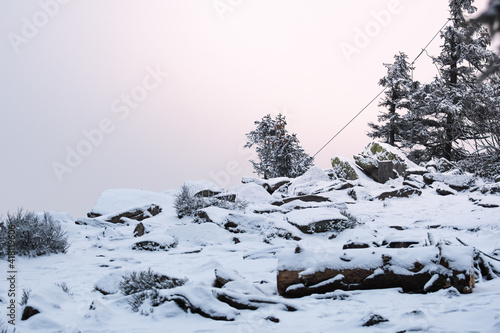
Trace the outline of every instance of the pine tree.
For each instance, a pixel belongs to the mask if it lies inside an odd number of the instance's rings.
[[[404,134],[407,129],[406,118],[400,115],[400,110],[408,110],[411,108],[410,97],[413,92],[418,86],[418,82],[414,82],[411,75],[413,68],[407,61],[408,57],[405,53],[401,52],[394,56],[395,60],[393,64],[383,64],[387,69],[387,74],[379,81],[379,85],[387,88],[385,92],[385,97],[379,106],[383,106],[386,110],[381,112],[378,118],[380,124],[368,123],[372,130],[368,135],[373,138],[380,138],[392,146],[396,146],[396,143],[404,141]]]
[[[253,165],[255,172],[259,175],[266,179],[278,177],[289,177],[293,178],[301,175],[313,165],[313,158],[306,154],[301,146],[296,134],[289,134],[286,128],[287,123],[285,118],[282,114],[278,114],[276,118],[272,119],[270,115],[266,115],[259,121],[255,121],[256,129],[246,134],[249,141],[245,144],[245,148],[250,148],[255,145],[257,154],[259,161],[250,161]]]
[[[410,121],[412,131],[411,146],[424,148],[419,152],[414,150],[414,155],[420,155],[427,158],[432,157],[443,157],[449,160],[459,160],[468,154],[466,143],[477,138],[478,133],[468,117],[471,113],[469,101],[479,98],[482,90],[477,79],[477,73],[483,70],[495,54],[487,49],[489,42],[489,37],[484,29],[478,29],[475,35],[470,34],[465,20],[464,13],[471,14],[475,12],[476,8],[472,6],[473,0],[450,0],[450,12],[452,24],[441,33],[441,37],[444,41],[440,55],[434,58],[434,62],[439,69],[439,76],[432,82],[422,87],[420,91],[413,96],[414,106],[407,116]],[[421,131],[415,135],[416,130]]]

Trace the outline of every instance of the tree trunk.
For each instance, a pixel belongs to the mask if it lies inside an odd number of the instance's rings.
[[[453,130],[454,126],[458,126],[454,122],[453,114],[449,113],[446,116],[445,139],[443,157],[451,162],[452,158],[452,147],[454,139]],[[459,58],[457,54],[457,50],[455,40],[455,36],[453,33],[450,43],[451,62],[450,67],[450,78],[449,85],[453,88],[457,88],[458,79],[458,75],[457,71]]]

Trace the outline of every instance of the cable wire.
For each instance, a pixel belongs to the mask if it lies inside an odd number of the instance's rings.
[[[382,93],[388,88],[386,87],[381,91],[366,105],[347,123],[325,144],[313,155],[313,159],[315,157],[339,135],[342,133],[345,128],[346,128],[362,113],[376,100],[377,100]],[[425,52],[428,47],[441,32],[448,24],[452,19],[448,19],[446,22],[432,38],[425,46],[416,57],[411,64],[412,66],[420,56]]]

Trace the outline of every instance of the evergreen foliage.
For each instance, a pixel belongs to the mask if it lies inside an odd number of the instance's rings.
[[[132,272],[131,274],[125,275],[119,285],[119,289],[124,295],[131,296],[129,302],[134,312],[138,312],[144,302],[149,299],[151,302],[152,306],[156,306],[160,304],[160,300],[158,290],[167,289],[183,286],[188,281],[185,279],[179,279],[170,277],[153,272],[150,267],[147,271]]]
[[[487,65],[498,60],[495,53],[488,49],[490,38],[486,30],[477,23],[472,27],[466,21],[466,15],[474,13],[477,9],[472,5],[474,0],[450,0],[449,4],[451,24],[440,33],[443,43],[440,55],[434,58],[434,62],[440,73],[432,82],[419,86],[408,79],[408,70],[403,66],[395,66],[398,62],[404,65],[400,56],[393,66],[401,79],[408,84],[402,93],[393,93],[394,81],[386,79],[391,77],[391,72],[379,83],[389,88],[382,104],[389,110],[379,118],[383,125],[371,125],[374,130],[370,135],[374,137],[385,138],[388,143],[401,142],[400,146],[409,150],[409,157],[416,162],[427,161],[434,157],[455,161],[487,153],[498,153],[500,146],[500,118],[498,114],[499,96],[498,80],[493,78],[483,81],[478,80],[478,76],[487,69]],[[397,114],[398,106],[408,112],[403,115]],[[403,95],[402,103],[397,99]]]
[[[69,247],[66,234],[59,222],[54,220],[50,214],[46,213],[42,217],[38,217],[34,212],[25,212],[21,209],[14,215],[8,214],[6,221],[0,223],[0,257],[7,256],[10,248],[11,251],[13,243],[16,255],[32,257],[60,253],[65,253]]]
[[[296,134],[289,134],[286,128],[287,123],[285,118],[282,114],[278,114],[276,118],[272,119],[270,115],[266,115],[259,121],[255,121],[256,129],[246,134],[248,141],[244,146],[247,148],[255,147],[259,161],[250,161],[253,165],[254,171],[265,179],[280,177],[287,177],[294,178],[299,176],[306,172],[313,164],[313,158],[306,153],[301,146]]]
[[[408,57],[405,53],[401,52],[394,56],[395,60],[393,64],[383,64],[387,69],[387,74],[379,81],[379,85],[387,88],[385,92],[385,97],[379,106],[383,106],[386,110],[381,112],[378,118],[379,124],[369,123],[372,130],[368,135],[373,138],[378,138],[382,139],[387,143],[393,146],[397,146],[397,143],[404,143],[405,139],[404,132],[409,130],[408,118],[400,114],[400,110],[410,110],[412,106],[411,101],[411,96],[418,87],[418,82],[414,82],[411,75],[413,68],[407,61]]]
[[[234,201],[227,200],[225,196],[217,197],[204,197],[195,195],[190,187],[184,184],[183,184],[179,192],[174,196],[174,207],[179,218],[186,216],[194,216],[197,210],[212,206],[233,210],[243,210],[248,206],[247,202],[236,197]]]

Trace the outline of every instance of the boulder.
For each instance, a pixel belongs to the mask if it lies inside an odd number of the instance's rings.
[[[428,173],[423,176],[424,181],[427,185],[431,185],[435,182],[441,182],[447,185],[454,190],[458,191],[462,191],[470,189],[473,184],[475,180],[473,175],[464,173],[458,170],[454,170],[444,173]]]
[[[155,216],[162,212],[162,209],[158,205],[154,204],[150,204],[142,207],[132,208],[125,211],[114,213],[109,214],[101,216],[98,218],[106,222],[117,223],[125,223],[126,219],[130,219],[134,220],[139,221]]]
[[[333,172],[334,177],[338,179],[349,180],[356,180],[359,178],[355,169],[347,159],[340,157],[335,157],[331,159],[331,161]]]
[[[177,246],[178,242],[176,238],[166,235],[162,235],[164,236],[160,236],[152,237],[148,236],[149,239],[144,240],[136,242],[132,245],[132,250],[147,251],[167,251]]]
[[[386,177],[387,171],[383,172],[383,175],[380,171],[380,162],[388,161],[392,161],[392,171],[388,178],[396,178],[399,176],[403,176],[405,172],[408,168],[418,168],[417,165],[407,159],[405,155],[398,149],[387,144],[372,142],[364,149],[364,151],[358,155],[354,155],[354,159],[357,166],[373,179],[379,182],[383,183]],[[390,164],[386,163],[383,167],[387,168]]]
[[[343,249],[355,249],[368,248],[371,246],[367,243],[361,242],[352,242],[352,241],[343,245]]]
[[[124,212],[133,208],[148,206],[154,204],[160,207],[171,207],[171,197],[165,193],[159,192],[161,193],[144,190],[126,189],[111,189],[103,192],[101,194],[91,210],[86,216],[90,218],[96,218],[104,215],[115,214],[118,212]]]
[[[457,165],[451,162],[444,158],[438,158],[440,159],[433,158],[432,160],[426,163],[424,167],[430,172],[437,173],[435,172],[442,173],[447,172],[457,168]]]
[[[491,184],[486,184],[480,188],[480,192],[483,194],[496,194],[500,193],[500,183],[498,182]]]
[[[215,275],[215,279],[214,286],[217,288],[221,288],[231,281],[240,280],[244,279],[243,278],[237,271],[233,270],[229,270],[221,268],[218,268],[214,270]]]
[[[40,313],[40,311],[36,308],[29,305],[28,305],[24,308],[21,319],[23,321],[27,320],[33,316]]]
[[[331,184],[331,180],[328,174],[322,169],[318,167],[313,167],[299,177],[295,178],[288,186],[288,194],[292,196],[309,195],[320,187],[324,187]]]
[[[445,184],[439,184],[436,188],[436,192],[440,195],[442,196],[455,195],[458,193],[450,187]]]
[[[349,227],[351,222],[347,217],[343,215],[339,209],[331,208],[312,208],[294,211],[293,211],[285,215],[286,220],[292,225],[296,227],[304,233],[311,234],[332,231],[341,231]]]
[[[144,235],[145,233],[145,228],[143,223],[141,222],[139,223],[138,223],[133,232],[134,237],[140,237]]]
[[[123,279],[123,272],[113,272],[104,276],[100,279],[98,281],[95,285],[94,289],[104,295],[116,294],[120,291],[119,287],[120,283]]]
[[[223,188],[210,181],[206,180],[199,180],[195,181],[193,180],[189,180],[184,182],[183,186],[187,186],[194,195],[196,197],[212,197],[218,194],[223,193]]]
[[[370,315],[364,318],[363,321],[363,327],[370,327],[384,322],[388,322],[389,320],[382,316],[377,314],[370,314]]]
[[[303,202],[318,202],[316,203],[323,202],[329,202],[331,201],[327,198],[322,196],[314,195],[301,195],[303,196],[299,196],[289,197],[279,201],[273,202],[272,205],[279,206],[298,200],[302,201]]]
[[[408,186],[404,186],[404,187],[392,191],[384,192],[377,196],[376,199],[383,200],[390,198],[408,198],[415,195],[420,196],[423,192],[418,189],[416,189]]]

